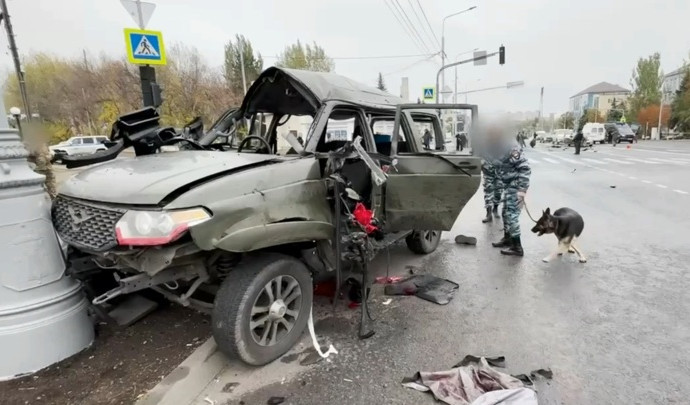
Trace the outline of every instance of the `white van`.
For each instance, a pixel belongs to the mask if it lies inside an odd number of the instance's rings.
[[[593,144],[600,143],[602,144],[605,143],[606,135],[606,131],[605,127],[603,123],[586,123],[582,129],[583,135],[587,140]]]

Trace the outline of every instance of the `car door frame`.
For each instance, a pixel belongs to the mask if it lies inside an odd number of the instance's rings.
[[[456,154],[444,150],[426,151],[420,148],[421,139],[415,125],[413,116],[414,110],[471,110],[473,124],[477,122],[478,106],[467,104],[437,104],[433,105],[403,104],[396,107],[393,134],[398,134],[402,127],[411,152],[398,153],[398,136],[393,137],[391,148],[393,167],[389,172],[384,194],[385,201],[384,206],[385,226],[388,231],[417,230],[450,230],[461,210],[478,189],[481,178],[481,160],[471,154]],[[436,113],[433,122],[435,133],[442,134],[442,121]]]

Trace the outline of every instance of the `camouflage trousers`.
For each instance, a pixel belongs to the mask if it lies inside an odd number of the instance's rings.
[[[504,199],[502,213],[502,217],[505,233],[512,237],[519,237],[521,233],[520,231],[519,216],[522,209],[522,204],[518,199],[517,193],[518,189],[512,186],[508,186],[505,190],[504,195]]]
[[[500,169],[489,163],[482,163],[483,185],[485,208],[490,209],[499,204],[502,196],[503,186],[500,176]]]
[[[56,179],[54,174],[52,168],[49,170],[35,170],[36,173],[44,175],[46,177],[44,185],[47,192],[52,199],[56,198],[57,193],[56,188]]]

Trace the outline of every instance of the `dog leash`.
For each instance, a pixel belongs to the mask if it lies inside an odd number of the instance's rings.
[[[529,217],[533,222],[537,223],[537,222],[532,216],[530,212],[527,207],[526,200],[526,198],[523,198],[523,205],[525,209],[525,210]]]

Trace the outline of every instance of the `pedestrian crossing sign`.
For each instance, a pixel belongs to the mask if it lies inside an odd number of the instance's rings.
[[[166,56],[161,32],[128,28],[124,28],[124,32],[128,58],[129,62],[137,64],[162,65],[166,65]]]
[[[435,88],[433,87],[427,87],[423,88],[423,97],[425,100],[429,100],[434,99]]]

